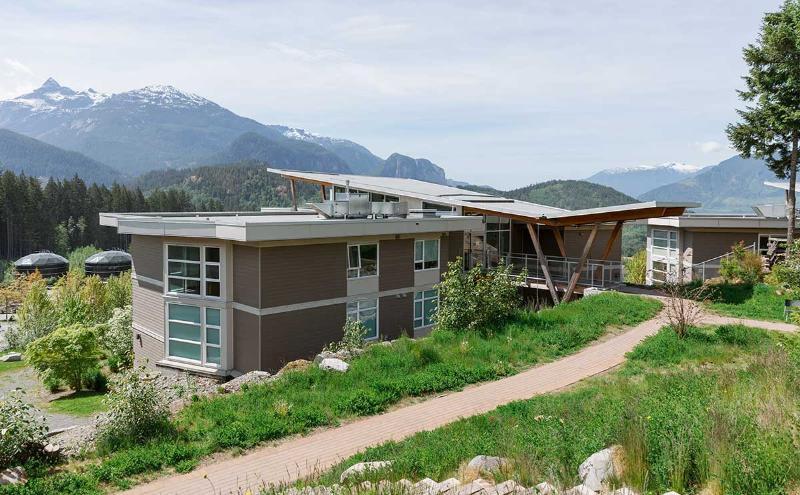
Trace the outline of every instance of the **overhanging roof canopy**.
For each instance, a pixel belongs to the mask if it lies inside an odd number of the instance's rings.
[[[688,202],[665,202],[655,201],[581,210],[570,210],[513,199],[505,198],[443,185],[403,178],[365,176],[344,174],[294,171],[269,168],[269,171],[290,179],[327,186],[338,186],[388,195],[410,197],[437,204],[460,207],[464,213],[471,213],[502,216],[528,223],[534,223],[557,226],[644,219],[657,217],[682,215],[686,209],[699,207],[700,203]]]

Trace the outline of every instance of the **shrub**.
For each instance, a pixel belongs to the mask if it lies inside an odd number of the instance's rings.
[[[338,342],[331,343],[325,346],[325,350],[332,352],[346,351],[351,352],[364,348],[364,339],[368,330],[362,322],[348,318],[343,328],[343,338]]]
[[[117,276],[111,276],[106,279],[105,286],[107,293],[107,303],[110,308],[121,308],[132,305],[132,284],[130,271],[127,271]]]
[[[87,389],[99,392],[107,392],[108,379],[104,373],[98,368],[92,368],[85,372],[83,376],[83,386]]]
[[[776,264],[772,267],[771,278],[791,289],[797,290],[800,289],[800,238],[787,246],[786,256],[784,261]]]
[[[733,250],[731,256],[722,259],[720,263],[720,276],[727,282],[741,282],[752,285],[763,280],[763,261],[761,257],[758,253],[746,249],[743,242],[740,242],[730,248]]]
[[[38,415],[34,407],[23,401],[22,392],[15,391],[8,394],[0,399],[0,469],[23,463],[32,456],[39,452],[44,443],[48,429],[42,416]]]
[[[102,335],[102,345],[109,354],[109,363],[113,361],[115,365],[111,369],[125,368],[129,367],[133,364],[132,307],[129,305],[122,308],[115,308],[111,317],[108,322],[104,327],[104,331]]]
[[[437,327],[455,331],[472,330],[479,330],[485,335],[491,334],[491,328],[512,316],[522,301],[518,291],[518,280],[525,277],[524,273],[518,277],[511,273],[511,266],[502,262],[496,267],[485,271],[478,265],[467,271],[462,270],[463,262],[460,257],[449,263],[447,271],[438,287],[440,300],[438,309],[434,317]]]
[[[28,346],[26,353],[26,358],[33,368],[44,377],[62,380],[71,388],[76,391],[81,390],[85,374],[90,370],[98,367],[100,355],[95,331],[79,324],[69,326],[60,327],[48,335],[31,342]]]
[[[75,270],[83,274],[85,267],[85,262],[87,258],[101,251],[101,250],[92,245],[79,247],[70,252],[67,256],[69,263],[70,270]]]
[[[24,349],[33,341],[49,334],[57,327],[58,315],[56,308],[48,296],[46,283],[40,276],[30,287],[18,312],[19,325],[15,328],[11,328],[7,333],[7,341],[12,348]]]
[[[109,393],[104,400],[108,410],[107,414],[98,425],[99,438],[102,445],[111,446],[118,443],[131,444],[140,443],[166,431],[168,426],[169,411],[166,398],[155,379],[149,376],[144,368],[123,371],[113,379]]]
[[[624,261],[625,275],[625,282],[633,284],[643,284],[646,282],[647,264],[647,255],[646,250],[642,249]]]

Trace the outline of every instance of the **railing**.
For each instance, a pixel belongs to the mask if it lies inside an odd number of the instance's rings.
[[[621,285],[624,279],[622,262],[615,261],[587,259],[578,279],[578,286],[603,288]],[[512,272],[519,274],[526,268],[528,281],[545,282],[543,270],[538,258],[535,254],[512,253],[502,258],[512,267]],[[551,279],[555,283],[567,284],[579,263],[579,258],[547,256],[546,263]],[[483,252],[472,252],[468,257],[469,268],[478,264],[485,265]],[[489,265],[495,265],[500,259],[496,255],[490,256]]]
[[[733,252],[728,252],[716,257],[691,265],[691,274],[692,280],[698,280],[704,283],[707,278],[713,278],[718,276],[722,261],[727,259],[733,255]],[[754,243],[745,247],[746,250],[756,251],[756,244]]]

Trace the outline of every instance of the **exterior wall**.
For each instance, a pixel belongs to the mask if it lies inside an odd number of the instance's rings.
[[[133,235],[129,249],[132,259],[133,271],[138,275],[154,280],[163,281],[163,245],[161,237],[157,237],[138,235]]]
[[[253,307],[257,308],[261,307],[260,292],[261,287],[260,282],[260,249],[255,246],[233,245],[232,279],[233,301]]]
[[[464,236],[463,232],[451,232],[447,237],[442,240],[446,243],[447,249],[446,254],[443,253],[441,257],[444,263],[440,263],[440,269],[442,272],[446,271],[447,263],[454,261],[459,257],[464,257]]]
[[[303,358],[307,359],[311,358],[327,344],[341,339],[346,316],[346,304],[333,304],[324,306],[299,310],[266,315],[261,318],[261,370],[275,371],[290,361]]]
[[[162,288],[157,286],[145,283],[139,280],[134,280],[132,290],[132,318],[135,325],[159,336],[163,338],[165,334],[165,305],[162,293]]]
[[[261,307],[266,308],[347,296],[347,280],[346,276],[347,258],[346,244],[342,243],[316,244],[261,248]]]
[[[261,347],[261,317],[256,315],[235,309],[233,311],[233,361],[235,369],[243,373],[250,371],[261,369],[260,347]]]
[[[134,361],[136,366],[147,366],[151,367],[164,358],[164,344],[163,340],[159,340],[148,334],[140,331],[138,333],[134,328],[134,340],[133,344],[134,348]]]
[[[390,340],[396,339],[405,334],[410,336],[414,336],[413,321],[413,291],[405,294],[381,297],[379,301],[379,327],[382,338]]]
[[[692,247],[694,263],[699,263],[724,254],[730,252],[732,246],[741,241],[746,245],[750,245],[758,241],[758,232],[716,231],[689,231],[685,229],[681,229],[681,233],[685,235],[688,242],[688,247]]]
[[[414,239],[398,239],[396,240],[384,240],[379,242],[379,290],[383,291],[414,286]]]
[[[591,229],[566,229],[564,233],[564,241],[567,257],[580,257],[582,253],[589,236]],[[611,235],[613,231],[613,226],[602,226],[597,233],[589,254],[589,259],[600,259]],[[607,258],[607,260],[621,260],[621,232],[615,240]],[[556,245],[556,253],[558,251]]]

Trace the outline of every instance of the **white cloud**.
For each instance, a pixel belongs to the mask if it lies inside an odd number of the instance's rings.
[[[337,31],[341,37],[353,41],[365,42],[386,41],[396,40],[410,35],[413,29],[413,25],[407,21],[399,20],[392,20],[380,15],[360,15],[346,19],[337,26]]]
[[[698,142],[694,144],[702,153],[712,153],[720,151],[726,146],[721,143],[717,141],[711,140],[710,141]]]
[[[31,76],[34,75],[33,71],[27,66],[18,60],[10,58],[5,58],[4,61],[5,66],[11,71],[6,73],[6,75],[13,75],[16,73],[26,74]]]

